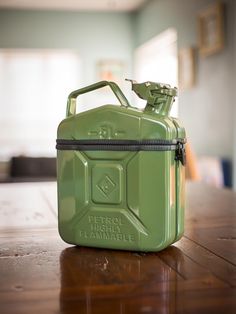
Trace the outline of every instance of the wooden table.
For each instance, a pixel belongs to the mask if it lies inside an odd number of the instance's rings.
[[[56,227],[56,183],[16,183],[0,185],[0,313],[22,313],[26,314],[67,313],[105,314],[128,313],[195,313],[199,314],[206,313],[236,313],[236,267],[236,235],[235,231],[236,219],[236,194],[228,190],[220,190],[200,184],[187,184],[186,228],[184,237],[176,244],[159,253],[144,254],[129,252],[96,249],[80,247],[71,247],[60,240]]]

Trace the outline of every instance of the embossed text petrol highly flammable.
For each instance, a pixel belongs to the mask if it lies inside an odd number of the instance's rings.
[[[79,235],[80,233],[80,237],[97,239],[112,240],[130,242],[134,242],[134,235],[130,234],[127,234],[123,233],[121,229],[124,224],[123,223],[121,218],[115,217],[93,216],[88,216],[88,221],[90,224],[90,231],[80,230]]]

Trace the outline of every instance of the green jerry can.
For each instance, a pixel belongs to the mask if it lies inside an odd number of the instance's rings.
[[[133,91],[141,98],[147,100],[147,106],[142,110],[132,107],[118,86],[115,82],[103,81],[74,91],[68,96],[67,117],[59,124],[57,136],[57,164],[59,233],[65,242],[77,245],[103,248],[142,251],[146,252],[162,250],[179,239],[183,235],[185,198],[184,194],[185,170],[185,131],[178,120],[169,116],[170,110],[177,92],[177,88],[171,88],[170,85],[151,82],[139,83],[131,81]],[[76,114],[76,104],[77,96],[105,86],[109,86],[119,101],[120,105],[106,105],[80,113]]]

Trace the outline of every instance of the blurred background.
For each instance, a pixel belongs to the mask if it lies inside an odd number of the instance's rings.
[[[131,78],[141,82],[147,80],[167,83],[179,87],[179,97],[172,110],[172,115],[177,116],[186,128],[189,145],[187,149],[188,157],[187,178],[194,180],[200,180],[219,187],[236,188],[236,176],[233,171],[236,162],[235,131],[236,113],[234,107],[236,88],[235,84],[236,70],[236,4],[234,0],[133,0],[43,0],[39,1],[27,0],[0,0],[0,182],[55,180],[56,173],[55,160],[56,155],[55,144],[57,125],[65,116],[67,96],[71,91],[103,79],[112,80],[118,83],[131,103],[141,108],[145,105],[132,95],[130,85],[124,78]],[[117,102],[109,90],[104,89],[79,98],[78,103],[78,112],[103,104]]]

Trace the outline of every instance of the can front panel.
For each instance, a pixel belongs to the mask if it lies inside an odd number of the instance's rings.
[[[171,199],[171,187],[170,170],[173,157],[171,152],[100,152],[58,151],[58,184],[59,206],[59,228],[62,238],[68,243],[90,246],[134,250],[157,250],[172,242],[175,236],[176,217],[175,212],[175,200]]]

